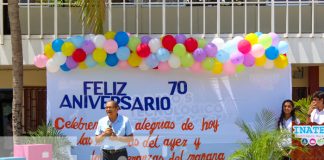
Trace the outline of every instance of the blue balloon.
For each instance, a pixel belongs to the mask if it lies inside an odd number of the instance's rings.
[[[97,63],[98,62],[94,61],[92,54],[88,54],[86,60],[85,61],[86,65],[90,68],[95,67]]]
[[[223,50],[228,53],[231,53],[237,50],[237,44],[236,46],[234,41],[230,41],[228,42],[227,42],[222,50]]]
[[[280,53],[287,53],[289,49],[289,46],[287,42],[285,41],[280,41],[278,45],[279,54]]]
[[[261,32],[255,32],[255,34],[259,37],[264,33]]]
[[[72,43],[77,47],[75,48],[81,48],[84,42],[84,38],[81,36],[73,36],[71,39]]]
[[[117,65],[119,61],[117,55],[115,54],[108,54],[105,62],[106,62],[107,65],[113,67]]]
[[[118,45],[118,47],[126,46],[128,44],[129,40],[128,34],[125,32],[117,32],[114,38]]]
[[[122,47],[118,48],[118,49],[116,53],[117,56],[119,60],[123,60],[124,61],[128,59],[130,55],[130,51],[128,47]]]
[[[162,48],[158,49],[158,50],[156,54],[157,57],[159,61],[164,62],[168,61],[170,56],[170,52],[166,49],[165,48]]]
[[[145,59],[145,62],[147,65],[148,66],[151,68],[154,68],[158,66],[159,62],[159,61],[155,54],[150,54],[150,56],[149,57]]]
[[[64,64],[60,66],[61,70],[66,72],[70,71],[70,67],[69,69],[68,67],[65,62]]]
[[[223,50],[219,50],[216,56],[217,60],[222,63],[223,63],[227,62],[230,58],[230,54],[227,52]]]
[[[52,47],[55,52],[61,52],[61,48],[64,43],[64,41],[63,40],[58,38],[59,39],[54,40],[52,43]]]
[[[273,60],[277,58],[279,56],[279,52],[277,48],[273,46],[269,47],[267,50],[266,48],[265,55],[269,60]]]

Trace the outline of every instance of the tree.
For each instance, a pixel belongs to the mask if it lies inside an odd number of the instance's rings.
[[[12,62],[13,84],[13,95],[12,112],[12,116],[13,138],[15,144],[17,141],[17,136],[21,136],[22,134],[22,113],[23,79],[23,56],[22,51],[21,30],[20,25],[18,0],[9,0],[8,2],[8,6],[9,18],[11,34],[12,56]]]

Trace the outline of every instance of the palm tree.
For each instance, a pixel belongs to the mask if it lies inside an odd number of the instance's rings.
[[[9,0],[8,3],[8,7],[10,26],[11,34],[12,56],[12,62],[13,84],[13,92],[12,115],[12,122],[14,143],[18,142],[17,141],[17,136],[21,136],[22,134],[22,113],[23,79],[23,56],[22,51],[21,30],[20,25],[18,0]]]
[[[294,101],[294,104],[296,108],[296,117],[298,117],[298,119],[299,119],[301,123],[306,123],[306,122],[308,115],[307,116],[309,108],[309,107],[312,101],[312,96],[308,96],[308,97],[297,100],[299,101]]]

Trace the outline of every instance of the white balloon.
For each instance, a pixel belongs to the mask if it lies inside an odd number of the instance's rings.
[[[236,44],[242,40],[245,39],[241,36],[236,36],[236,38],[235,36],[233,40],[235,43]]]
[[[103,48],[105,40],[106,40],[104,36],[102,35],[96,35],[93,39],[93,41],[96,47],[99,48]]]
[[[147,63],[146,65],[145,60],[142,60],[142,62],[139,67],[141,70],[149,70],[150,68],[151,67],[147,66]]]
[[[212,43],[216,45],[218,49],[219,50],[223,48],[225,44],[224,40],[220,38],[214,38],[212,41]]]
[[[59,66],[65,63],[67,58],[66,56],[61,53],[63,52],[56,52],[53,57],[52,59],[53,59],[55,63]]]
[[[151,39],[149,42],[149,46],[152,53],[156,53],[157,52],[159,48],[161,48],[162,45],[159,39],[157,38],[153,38],[155,39]]]
[[[48,60],[46,65],[47,69],[49,72],[53,72],[53,73],[58,71],[59,70],[59,66],[55,63],[53,59],[49,59],[51,60]]]
[[[274,64],[272,60],[268,60],[267,58],[266,64],[265,62],[264,68],[268,69],[272,69],[274,66]]]
[[[168,63],[171,68],[179,68],[181,64],[180,58],[177,56],[173,54],[171,54],[170,59],[169,57]]]
[[[85,40],[94,40],[92,39],[96,36],[93,34],[87,34],[89,35],[85,35]]]

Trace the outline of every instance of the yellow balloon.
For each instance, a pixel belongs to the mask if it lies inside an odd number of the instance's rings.
[[[101,62],[97,64],[101,67],[105,67],[107,64],[105,62]]]
[[[116,34],[117,33],[113,31],[110,31],[106,32],[104,36],[105,36],[106,39],[114,39],[114,38]]]
[[[66,56],[71,56],[75,50],[76,49],[73,43],[71,42],[65,42],[62,46],[61,51],[62,49],[62,53]]]
[[[138,67],[141,63],[142,61],[141,56],[140,58],[136,52],[132,52],[128,60],[129,65],[133,67]]]
[[[93,53],[93,58],[96,62],[100,63],[105,62],[107,55],[107,54],[104,49],[100,48],[96,48]]]
[[[217,74],[221,74],[223,71],[223,67],[222,63],[221,63],[217,61],[214,63],[214,65],[212,71],[212,73]]]
[[[274,65],[276,68],[283,69],[286,67],[287,67],[288,63],[288,61],[287,57],[283,55],[279,55],[278,58],[277,57],[274,61]]]
[[[262,55],[264,56],[255,59],[255,66],[261,67],[265,65],[267,59],[265,55]]]
[[[45,45],[44,52],[45,56],[49,59],[53,57],[55,53],[56,52],[52,49],[52,45],[53,44],[49,43]]]
[[[252,45],[256,44],[257,42],[258,44],[258,36],[254,33],[248,33],[250,34],[246,35],[245,40],[249,41],[251,44]]]
[[[87,69],[88,67],[85,62],[82,62],[78,64],[79,68],[82,69]]]

